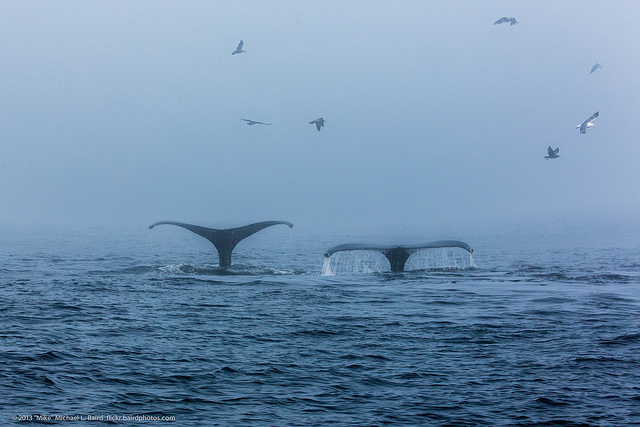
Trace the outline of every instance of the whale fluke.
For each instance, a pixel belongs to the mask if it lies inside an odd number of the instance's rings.
[[[341,244],[333,247],[326,251],[324,255],[327,258],[331,257],[334,253],[342,251],[365,250],[376,251],[381,253],[390,261],[391,272],[403,272],[407,259],[415,252],[422,249],[454,247],[461,248],[473,254],[471,246],[464,242],[456,240],[440,240],[417,245],[405,245],[401,246],[393,245],[376,245],[356,243]]]
[[[291,229],[294,225],[287,221],[267,221],[255,223],[240,227],[227,229],[216,229],[178,222],[172,221],[160,221],[148,226],[152,230],[155,226],[165,224],[178,226],[186,229],[207,239],[216,247],[219,257],[219,268],[227,268],[231,266],[231,255],[234,248],[239,242],[263,229],[274,225],[283,224],[288,225]]]

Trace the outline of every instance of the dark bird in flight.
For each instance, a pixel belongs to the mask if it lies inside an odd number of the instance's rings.
[[[252,126],[256,124],[265,125],[271,125],[271,123],[265,123],[257,121],[247,119],[239,118],[242,120],[248,123],[247,124],[247,125]]]
[[[494,25],[500,24],[504,23],[509,22],[511,26],[517,24],[516,18],[513,18],[503,17],[498,20],[494,22]]]
[[[243,40],[241,40],[238,45],[235,51],[232,52],[232,55],[238,54],[246,52],[245,50],[242,50],[243,44],[244,46]]]
[[[595,63],[591,69],[589,73],[590,74],[591,74],[597,70],[598,69],[603,67],[598,63]]]
[[[548,148],[548,155],[544,157],[546,158],[544,159],[550,159],[559,158],[560,156],[558,155],[559,149],[560,148],[556,148],[554,151],[550,145]]]
[[[321,127],[323,127],[325,123],[325,121],[323,118],[319,118],[309,122],[309,124],[315,124],[318,131],[322,130],[321,129]]]
[[[576,126],[577,129],[579,129],[579,133],[584,134],[586,133],[587,129],[591,127],[596,127],[594,126],[596,125],[591,122],[596,119],[599,115],[599,111],[595,113],[589,118],[579,125]]]

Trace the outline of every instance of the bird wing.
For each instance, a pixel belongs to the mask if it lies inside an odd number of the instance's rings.
[[[559,147],[554,150],[553,151],[554,155],[557,155],[559,152]]]
[[[548,154],[549,156],[553,156],[554,152],[554,151],[550,145],[548,148]]]
[[[243,46],[244,42],[243,44],[243,40],[241,40],[238,45],[236,50],[241,50]]]
[[[315,124],[317,128],[318,131],[320,131],[321,127],[324,126],[324,122],[323,118],[319,118],[309,122],[309,124]]]
[[[589,74],[593,73],[594,71],[598,69],[599,64],[597,62],[591,69]]]
[[[499,24],[506,22],[507,22],[508,18],[507,17],[503,17],[494,22],[494,25]]]
[[[587,125],[592,121],[596,119],[599,115],[599,111],[595,113],[590,117],[583,122],[580,126],[580,133],[586,133]]]

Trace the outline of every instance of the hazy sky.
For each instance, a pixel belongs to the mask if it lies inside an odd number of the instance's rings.
[[[636,1],[268,1],[0,1],[0,222],[134,222],[144,224],[166,219],[215,225],[281,219],[296,223],[361,221],[386,223],[505,218],[565,218],[595,215],[640,218],[640,2]],[[601,111],[595,128],[580,136],[574,127],[596,111]],[[560,159],[544,160],[548,145],[560,148]],[[501,16],[517,17],[518,25],[492,25]],[[247,126],[239,117],[273,123],[269,126]],[[307,122],[320,116],[327,121],[321,132]],[[246,54],[230,55],[242,38]],[[587,75],[596,61],[604,67]]]

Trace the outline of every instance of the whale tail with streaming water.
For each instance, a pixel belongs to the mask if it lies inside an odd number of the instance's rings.
[[[447,248],[460,248],[472,254],[473,250],[469,244],[458,240],[440,240],[417,245],[377,245],[353,243],[339,245],[331,248],[325,254],[325,265],[332,255],[338,252],[353,251],[372,251],[380,253],[389,261],[390,267],[392,272],[403,272],[405,269],[405,265],[410,256],[415,253],[430,249]]]

